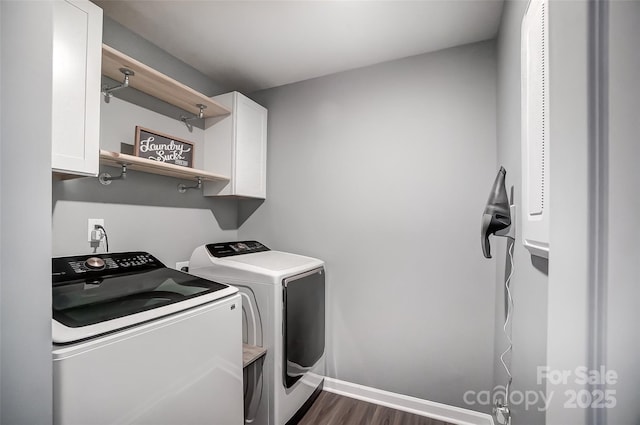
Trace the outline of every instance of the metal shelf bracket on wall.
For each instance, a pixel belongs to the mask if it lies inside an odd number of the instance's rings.
[[[188,122],[196,119],[200,119],[204,118],[204,111],[207,107],[206,105],[200,104],[195,105],[199,108],[199,113],[190,117],[183,115],[180,116],[180,119],[186,126],[190,133],[191,132],[193,131],[193,125]]]
[[[116,86],[110,87],[105,86],[102,91],[104,98],[106,103],[109,103],[114,91],[129,87],[130,77],[135,75],[135,72],[132,70],[124,67],[119,69],[122,74],[124,74],[124,79],[122,83]]]
[[[117,180],[122,180],[126,179],[127,173],[127,164],[121,164],[122,170],[120,175],[118,176],[113,177],[108,173],[105,172],[100,174],[98,178],[100,183],[104,185],[109,185],[112,181]]]
[[[197,181],[196,185],[192,186],[187,186],[183,184],[179,184],[178,187],[178,192],[183,193],[187,192],[187,190],[194,189],[201,189],[202,187],[202,181],[201,177],[197,177]]]

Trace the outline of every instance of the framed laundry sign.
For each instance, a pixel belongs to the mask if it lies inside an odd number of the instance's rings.
[[[188,167],[193,167],[194,151],[194,144],[190,142],[165,134],[136,125],[135,146],[134,152],[136,156],[165,163]]]

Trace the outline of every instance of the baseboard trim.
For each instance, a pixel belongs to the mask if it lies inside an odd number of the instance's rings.
[[[369,387],[332,378],[325,377],[324,386],[325,391],[349,397],[422,416],[424,416],[458,425],[494,425],[492,416],[474,411],[457,407],[390,392]]]

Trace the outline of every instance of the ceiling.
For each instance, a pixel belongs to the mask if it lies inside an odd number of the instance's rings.
[[[502,0],[345,1],[223,1],[104,0],[96,2],[109,17],[220,83],[235,90],[250,92],[455,46],[494,38],[497,33],[502,10]]]

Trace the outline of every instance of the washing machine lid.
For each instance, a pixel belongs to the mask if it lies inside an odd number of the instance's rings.
[[[207,303],[233,294],[238,290],[230,286],[168,268],[148,253],[137,252],[53,258],[52,268],[53,343],[68,343],[86,339],[159,318]]]
[[[268,272],[279,273],[294,269],[298,269],[309,265],[311,258],[278,251],[268,251],[259,253],[232,257],[226,259],[225,263],[230,266],[234,266],[238,268],[251,267],[263,269]]]

